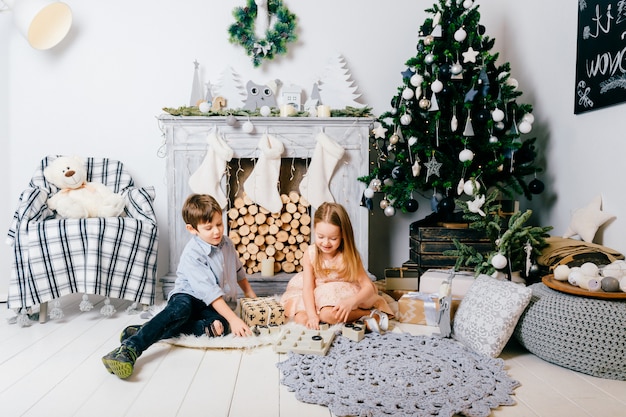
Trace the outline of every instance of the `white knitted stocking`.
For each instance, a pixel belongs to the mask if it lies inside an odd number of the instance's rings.
[[[342,158],[345,151],[343,147],[324,133],[319,133],[316,138],[317,142],[311,161],[306,174],[301,181],[299,189],[302,196],[315,208],[319,207],[323,202],[335,202],[329,188],[329,184],[336,166],[340,159]]]
[[[273,136],[264,133],[258,144],[258,148],[261,152],[253,170],[243,184],[244,190],[251,200],[273,213],[277,213],[282,210],[283,204],[278,189],[278,184],[280,172],[281,156],[284,150],[284,146],[282,142]]]
[[[214,197],[220,206],[224,209],[228,203],[228,199],[221,187],[221,180],[225,172],[227,162],[231,160],[233,156],[233,151],[218,133],[213,131],[207,136],[208,148],[204,160],[195,172],[189,177],[189,186],[194,193],[204,194],[208,194]]]

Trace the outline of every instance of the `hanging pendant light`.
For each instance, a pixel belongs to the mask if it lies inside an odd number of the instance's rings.
[[[33,48],[41,50],[49,49],[55,46],[64,39],[70,29],[72,22],[72,13],[70,8],[66,3],[50,0],[0,0],[6,7],[0,11],[12,11],[15,24],[19,30]]]

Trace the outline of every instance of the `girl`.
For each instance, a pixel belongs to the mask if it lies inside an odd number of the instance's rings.
[[[281,299],[287,317],[293,317],[296,323],[304,325],[311,329],[319,329],[319,322],[333,324],[363,319],[371,330],[378,332],[386,330],[388,326],[388,314],[393,314],[385,300],[381,297],[365,270],[355,245],[353,231],[349,216],[342,205],[335,203],[323,203],[316,211],[314,217],[314,245],[309,246],[302,259],[303,271],[295,275],[290,281]]]

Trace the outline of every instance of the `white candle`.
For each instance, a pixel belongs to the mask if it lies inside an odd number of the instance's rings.
[[[330,117],[330,106],[326,105],[319,105],[317,108],[317,117]]]
[[[261,276],[264,277],[272,277],[274,274],[274,261],[272,258],[268,258],[261,261]]]
[[[296,110],[295,109],[292,105],[287,104],[280,106],[280,116],[283,117],[291,116],[291,115],[295,114]]]

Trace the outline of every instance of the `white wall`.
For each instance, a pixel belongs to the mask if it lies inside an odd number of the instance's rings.
[[[167,259],[167,213],[164,159],[158,155],[162,140],[155,118],[163,108],[188,104],[195,58],[200,62],[202,80],[216,82],[222,71],[230,65],[245,79],[262,83],[276,78],[308,88],[314,78],[322,72],[327,61],[336,51],[344,55],[365,102],[378,114],[386,110],[398,86],[406,59],[414,55],[418,29],[434,1],[396,0],[392,1],[356,0],[284,1],[299,18],[299,41],[290,47],[290,54],[255,69],[240,47],[228,43],[227,27],[232,23],[232,8],[245,4],[245,0],[213,2],[189,0],[183,2],[111,0],[107,2],[66,0],[73,9],[75,22],[68,39],[51,51],[34,51],[11,26],[5,14],[0,20],[0,46],[0,90],[8,84],[8,96],[0,93],[0,135],[3,139],[0,159],[1,171],[7,179],[2,185],[9,207],[0,202],[0,216],[8,226],[21,189],[26,185],[38,161],[47,154],[75,154],[115,157],[125,162],[139,185],[156,185],[157,194],[156,208],[160,223],[159,272],[165,274]],[[535,132],[546,145],[546,193],[532,203],[543,225],[554,225],[556,234],[564,232],[572,209],[584,205],[598,192],[604,196],[605,210],[619,215],[626,205],[620,185],[624,172],[619,114],[625,113],[623,105],[579,116],[573,116],[576,21],[576,3],[563,8],[560,2],[482,0],[480,11],[488,34],[496,39],[495,51],[501,51],[501,61],[511,61],[513,76],[519,80],[523,100],[535,104]],[[418,213],[387,218],[376,210],[372,220],[370,267],[376,273],[389,266],[398,266],[408,259],[408,225],[429,213],[429,203],[424,200]],[[619,218],[604,231],[604,243],[626,252],[624,220]],[[0,249],[0,294],[9,274],[9,248]]]

